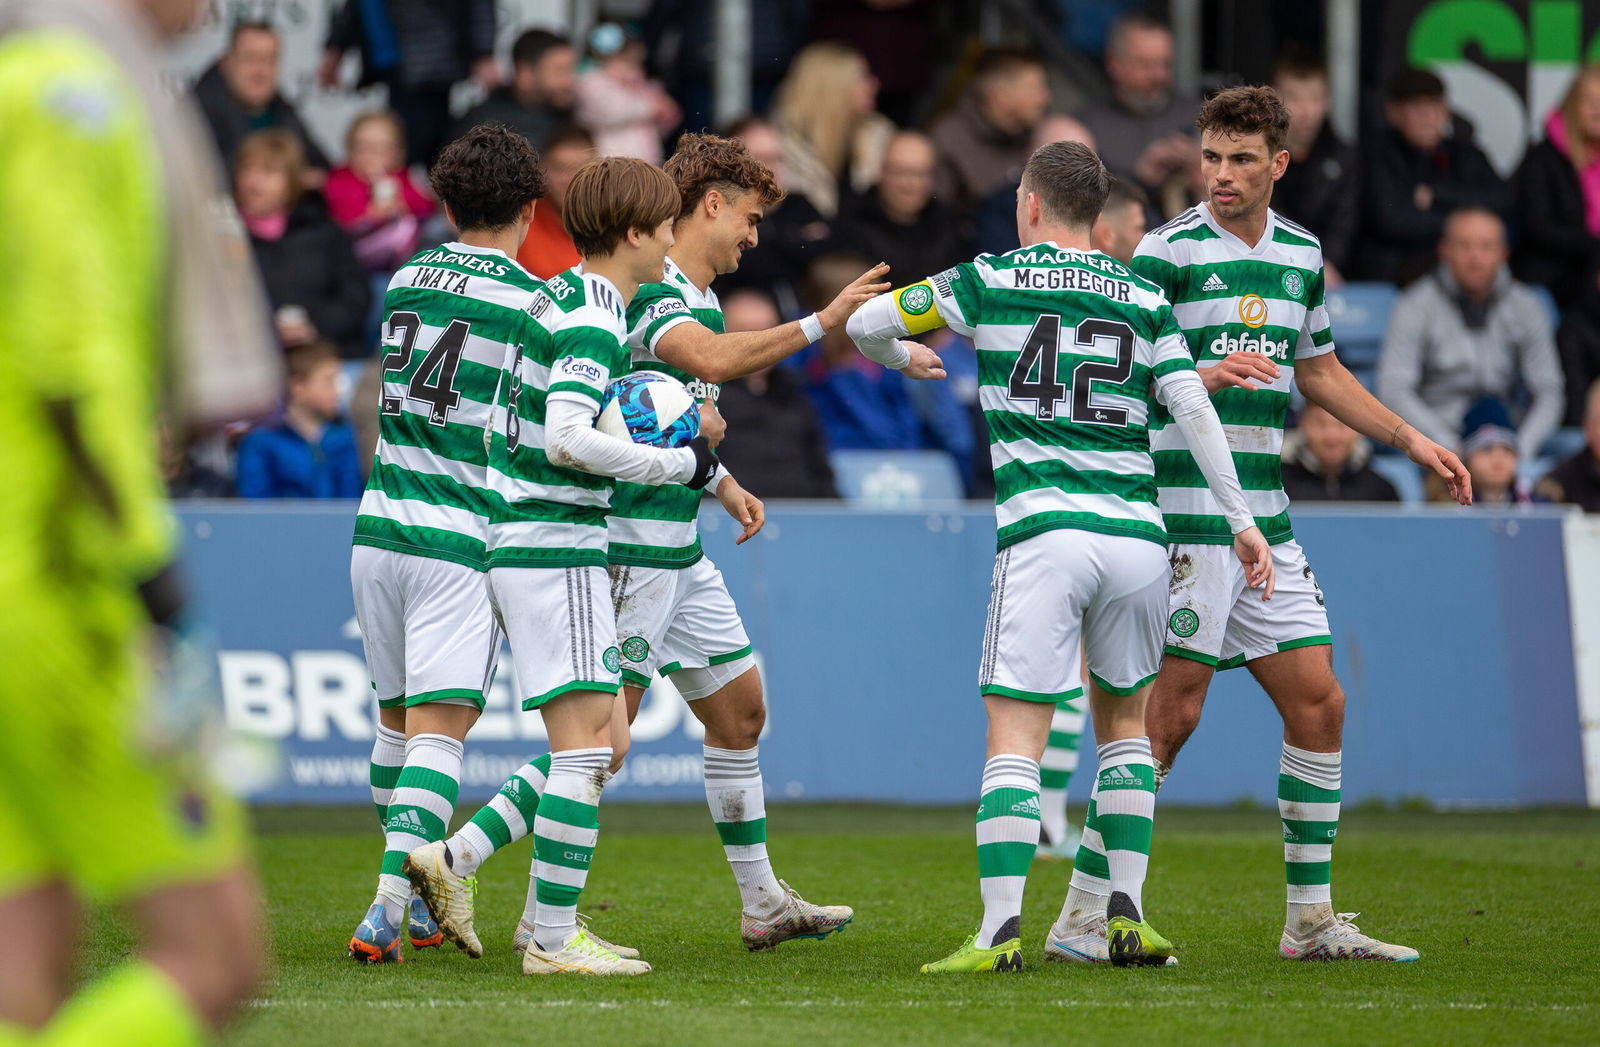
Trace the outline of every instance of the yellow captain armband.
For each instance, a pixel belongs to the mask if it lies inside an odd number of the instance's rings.
[[[946,325],[944,320],[935,306],[934,290],[928,280],[924,280],[891,292],[902,320],[907,328],[907,333],[913,335],[925,332]]]

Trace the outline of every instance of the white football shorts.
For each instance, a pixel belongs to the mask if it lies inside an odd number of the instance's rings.
[[[500,616],[510,645],[517,692],[524,710],[536,709],[552,699],[570,691],[596,691],[614,694],[618,691],[621,655],[616,642],[615,619],[608,595],[608,578],[604,566],[575,567],[491,567],[487,573],[490,599]]]
[[[454,562],[356,544],[352,549],[351,574],[355,609],[372,686],[381,707],[410,706],[433,702],[474,705],[481,709],[494,674],[502,635],[488,592],[484,573]]]
[[[648,686],[653,674],[671,675],[685,700],[707,697],[754,665],[750,641],[722,575],[709,558],[703,557],[689,567],[674,569],[620,565],[610,567],[611,591],[622,658],[622,681],[639,688]]]
[[[1271,601],[1262,601],[1262,591],[1247,588],[1243,569],[1230,544],[1183,544],[1170,547],[1171,574],[1165,652],[1226,670],[1270,654],[1308,646],[1329,645],[1332,641],[1322,592],[1299,544],[1292,540],[1271,546],[1277,579]]]
[[[1152,680],[1159,669],[1168,570],[1165,547],[1144,539],[1073,529],[1055,529],[1041,533],[1000,550],[996,557],[979,679],[981,693],[1055,704],[1082,694],[1079,653],[1081,640],[1091,675],[1105,691],[1128,696]]]

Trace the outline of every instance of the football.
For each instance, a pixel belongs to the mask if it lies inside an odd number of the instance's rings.
[[[672,376],[656,371],[637,371],[619,378],[609,385],[595,427],[608,435],[642,444],[671,449],[687,446],[700,432],[699,412],[693,398],[683,384]]]

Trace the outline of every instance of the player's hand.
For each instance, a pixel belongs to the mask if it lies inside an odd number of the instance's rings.
[[[743,532],[735,541],[736,545],[742,544],[760,531],[764,525],[764,503],[741,487],[732,476],[726,476],[719,484],[716,493],[718,499],[731,517],[743,526]]]
[[[843,325],[859,307],[878,295],[890,289],[890,283],[883,279],[889,269],[888,264],[880,262],[841,290],[831,303],[816,314],[825,330],[832,330]]]
[[[1253,352],[1234,352],[1215,365],[1200,369],[1199,373],[1208,393],[1214,395],[1223,388],[1238,387],[1252,391],[1258,388],[1254,381],[1274,382],[1280,374],[1277,364],[1264,354]]]
[[[1264,589],[1262,600],[1271,600],[1275,587],[1275,571],[1270,547],[1259,528],[1252,526],[1234,536],[1233,544],[1236,555],[1244,567],[1247,583],[1251,588]]]
[[[905,377],[917,380],[942,380],[948,376],[942,365],[942,360],[934,350],[918,342],[901,340],[901,344],[911,351],[911,361],[900,371]]]
[[[1462,506],[1472,504],[1472,487],[1470,473],[1455,453],[1423,436],[1411,426],[1404,425],[1396,445],[1415,463],[1442,478],[1451,496]]]
[[[699,406],[700,420],[700,433],[707,438],[709,446],[714,450],[725,438],[727,427],[726,423],[713,402],[708,399],[703,399]]]

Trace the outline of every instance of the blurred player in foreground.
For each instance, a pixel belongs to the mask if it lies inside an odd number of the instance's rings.
[[[1147,427],[1157,401],[1175,418],[1226,515],[1233,549],[1251,586],[1272,592],[1273,572],[1267,543],[1251,518],[1218,421],[1166,300],[1158,289],[1092,247],[1092,227],[1109,193],[1109,174],[1093,151],[1079,143],[1059,142],[1039,147],[1026,163],[1016,198],[1019,250],[964,263],[865,305],[847,326],[863,352],[888,366],[903,365],[909,351],[897,338],[947,325],[976,342],[995,475],[998,545],[979,681],[990,725],[976,826],[983,922],[952,955],[921,967],[924,973],[1022,970],[1020,922],[1024,884],[1040,835],[1040,763],[1058,702],[1082,693],[1078,652],[1083,638],[1100,766],[1083,837],[1102,841],[1111,858],[1110,959],[1118,964],[1157,965],[1167,962],[1173,947],[1143,919],[1142,896],[1152,830],[1155,778],[1144,722],[1145,704],[1159,664],[1168,570]],[[1062,959],[1066,944],[1053,928],[1044,946],[1046,958]]]
[[[5,382],[0,384],[0,471],[8,486],[0,542],[0,643],[0,925],[5,928],[0,981],[0,1043],[193,1044],[207,1038],[254,989],[264,965],[257,893],[247,870],[241,810],[212,785],[199,747],[214,689],[185,635],[188,619],[158,464],[157,415],[178,440],[197,427],[265,409],[279,381],[243,238],[216,225],[224,200],[211,151],[194,114],[172,101],[162,80],[160,42],[189,28],[203,5],[196,0],[0,0],[0,247],[16,262],[0,286],[0,314],[6,318]],[[72,991],[85,900],[123,905],[140,933],[135,954]]]
[[[1283,826],[1288,903],[1279,954],[1288,959],[1417,960],[1416,950],[1366,936],[1331,904],[1331,854],[1339,819],[1344,695],[1332,670],[1331,638],[1322,592],[1290,525],[1279,457],[1292,382],[1310,400],[1367,437],[1398,447],[1421,467],[1440,476],[1462,505],[1471,502],[1471,478],[1455,454],[1427,439],[1373,397],[1337,359],[1324,300],[1325,274],[1317,237],[1270,210],[1272,186],[1287,168],[1288,110],[1270,87],[1235,87],[1216,94],[1200,110],[1201,164],[1209,198],[1143,239],[1131,267],[1166,291],[1221,420],[1255,520],[1271,544],[1280,583],[1272,604],[1264,605],[1245,592],[1245,575],[1226,553],[1231,527],[1214,496],[1197,479],[1193,441],[1169,425],[1152,431],[1161,507],[1171,541],[1171,585],[1165,658],[1151,700],[1148,724],[1161,777],[1196,726],[1214,672],[1244,663],[1275,705],[1285,723],[1278,792]],[[1076,864],[1063,922],[1069,935],[1089,943],[1103,933],[1108,893],[1106,857],[1087,834]]]

